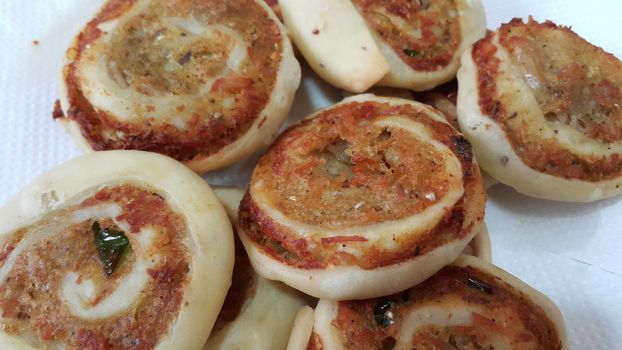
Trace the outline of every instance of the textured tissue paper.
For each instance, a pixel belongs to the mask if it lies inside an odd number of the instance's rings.
[[[589,204],[567,204],[533,199],[520,195],[501,184],[490,189],[486,219],[492,240],[494,262],[550,297],[560,307],[565,319],[572,349],[622,349],[622,337],[622,197]],[[71,139],[51,117],[53,102],[57,99],[59,77],[65,51],[73,37],[97,10],[102,1],[64,0],[2,0],[0,4],[0,147],[0,204],[4,202],[42,172],[79,154]],[[484,0],[490,29],[515,17],[533,16],[538,20],[550,19],[560,24],[568,25],[585,38],[622,58],[622,41],[619,37],[622,27],[618,17],[622,12],[622,0],[604,0],[589,2],[574,0]],[[305,77],[298,92],[289,123],[342,98],[342,92],[321,82],[304,67]],[[245,184],[257,155],[206,177],[213,184]]]

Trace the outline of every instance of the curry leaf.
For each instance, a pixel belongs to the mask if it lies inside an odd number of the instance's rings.
[[[111,228],[106,228],[102,230],[100,225],[96,220],[91,227],[94,237],[94,241],[99,258],[103,265],[105,276],[110,277],[118,265],[125,249],[129,246],[129,240],[122,231],[115,230]]]

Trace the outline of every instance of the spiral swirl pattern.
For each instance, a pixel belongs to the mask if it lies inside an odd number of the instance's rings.
[[[434,110],[426,106],[404,100],[361,95],[348,99],[305,120],[286,131],[263,157],[255,168],[249,189],[240,207],[240,233],[255,268],[263,275],[281,280],[312,295],[335,299],[399,291],[425,278],[455,258],[481,228],[485,199],[479,172],[471,156],[468,142]],[[396,274],[387,281],[387,270]]]
[[[87,150],[135,149],[161,153],[185,162],[198,173],[223,166],[245,156],[267,141],[271,137],[287,114],[300,79],[300,69],[282,25],[263,1],[247,0],[232,2],[205,0],[144,0],[128,1],[110,0],[78,36],[68,52],[68,62],[63,71],[64,95],[60,100],[64,115],[61,120],[69,123],[70,129]]]
[[[141,349],[201,349],[224,299],[230,281],[233,262],[232,232],[224,211],[202,179],[180,164],[166,157],[142,152],[118,151],[92,154],[68,162],[42,177],[1,210],[3,230],[0,234],[0,345],[8,340],[23,342],[23,348],[62,349],[99,349],[108,348]],[[120,232],[130,241],[111,271],[106,270],[96,232],[102,229]],[[84,177],[85,169],[91,170],[98,166],[102,169],[95,175]]]
[[[592,201],[622,193],[622,62],[616,58],[584,40],[569,29],[549,22],[539,23],[531,19],[527,22],[515,18],[474,45],[473,49],[463,56],[463,65],[458,75],[460,86],[458,94],[458,117],[461,128],[472,143],[484,170],[492,176],[526,194],[540,198],[568,201]]]

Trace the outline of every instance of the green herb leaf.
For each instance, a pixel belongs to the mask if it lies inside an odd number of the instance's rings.
[[[390,310],[392,305],[390,300],[382,300],[375,304],[374,311],[374,318],[378,326],[386,327],[394,323],[393,314]]]
[[[118,265],[125,250],[129,245],[129,241],[123,232],[108,228],[102,230],[99,223],[96,220],[91,227],[94,237],[95,245],[100,259],[103,265],[106,276],[110,277],[115,269]]]
[[[403,50],[404,54],[405,54],[410,57],[415,57],[420,55],[420,51],[412,49],[405,49]]]

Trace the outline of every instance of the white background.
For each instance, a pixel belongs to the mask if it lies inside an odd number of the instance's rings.
[[[501,184],[491,189],[486,217],[493,243],[494,262],[527,282],[552,298],[564,313],[573,349],[622,349],[622,199],[612,199],[590,204],[566,204],[532,199],[518,194]],[[101,0],[0,0],[0,204],[42,172],[79,154],[68,135],[51,118],[53,103],[57,97],[58,79],[65,50],[72,38],[99,7]],[[539,20],[550,19],[560,24],[571,25],[577,33],[622,58],[622,0],[577,1],[557,0],[484,0],[490,29],[513,18],[532,15]],[[290,122],[341,98],[341,92],[321,83],[305,68],[305,78],[297,95],[296,106],[290,115]],[[208,176],[211,183],[231,184],[244,182],[255,158]]]

